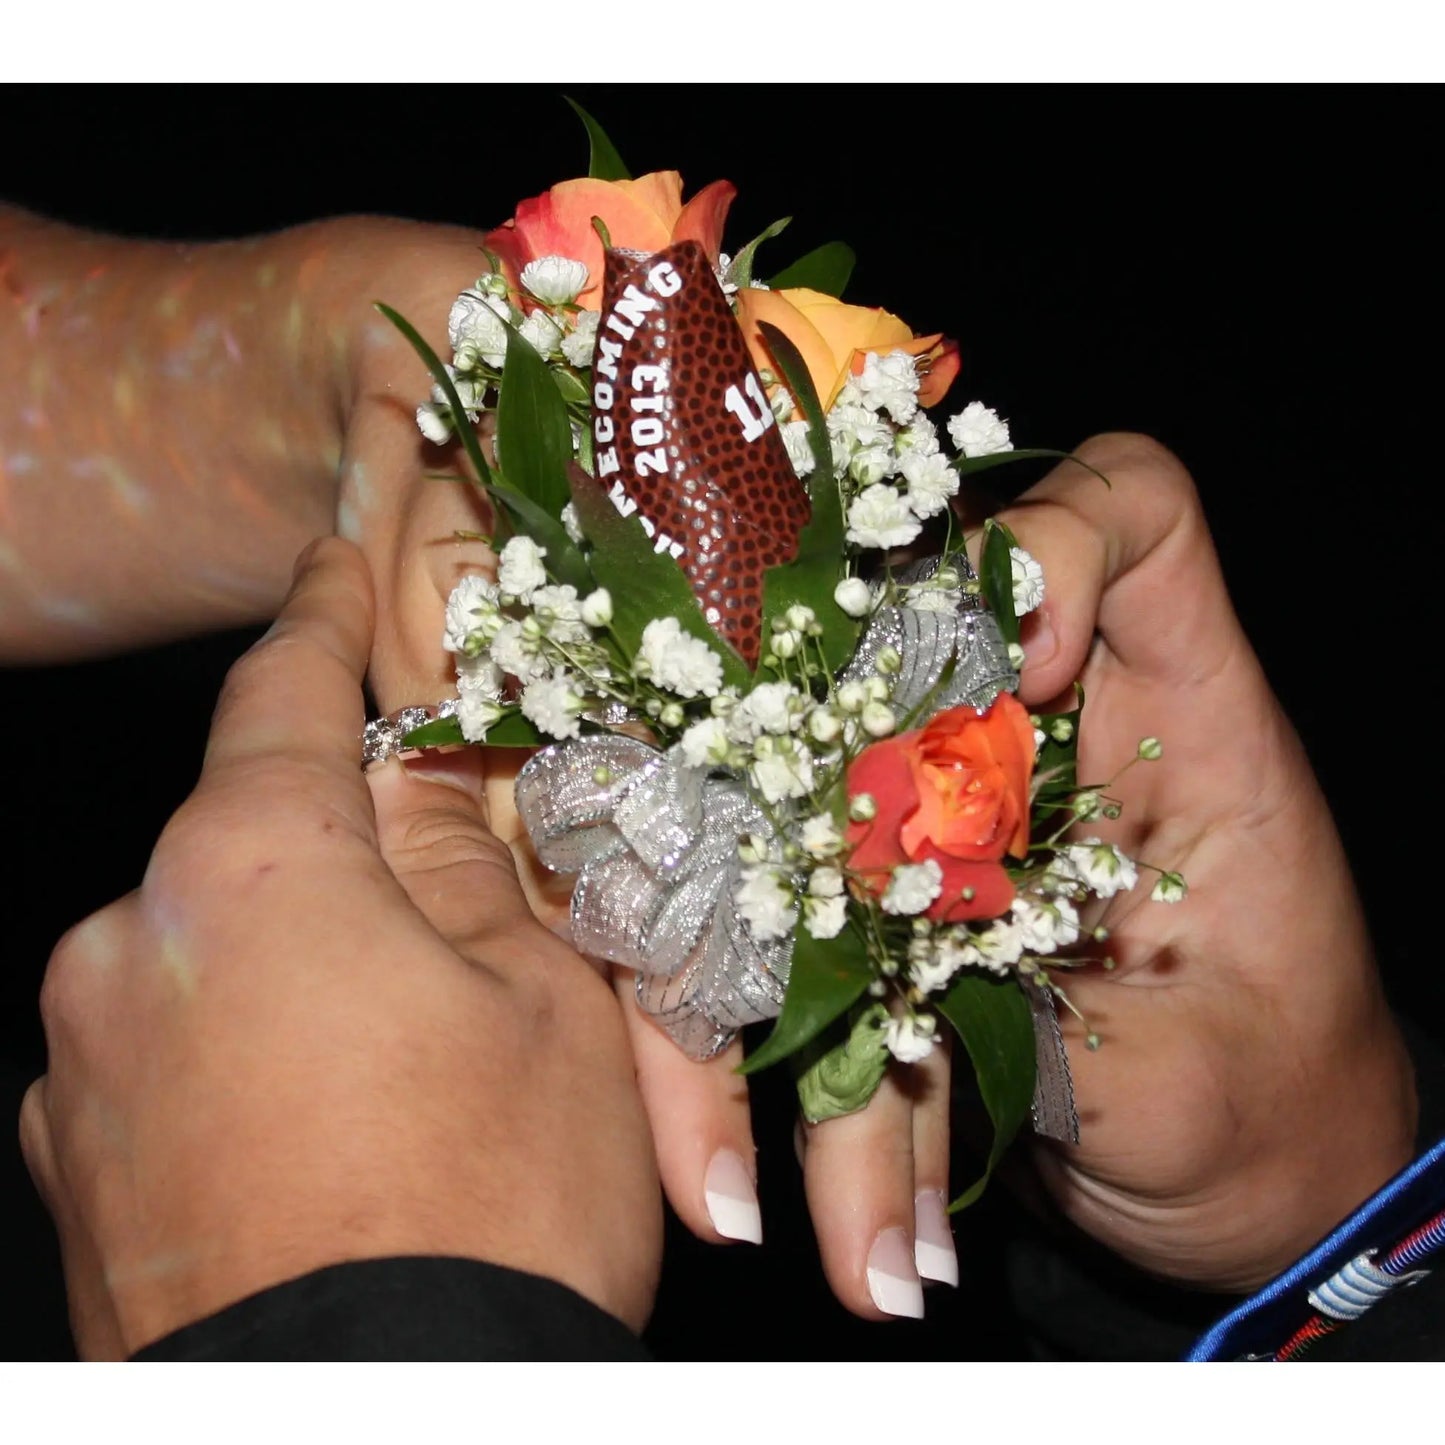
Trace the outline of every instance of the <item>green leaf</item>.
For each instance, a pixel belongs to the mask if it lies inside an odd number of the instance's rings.
[[[958,977],[937,1007],[958,1034],[972,1061],[979,1091],[994,1128],[994,1138],[983,1175],[950,1205],[951,1212],[963,1209],[980,1197],[1002,1156],[1030,1111],[1035,1087],[1036,1055],[1030,1007],[1021,987],[1011,979],[997,979],[969,971]]]
[[[646,623],[658,618],[675,615],[684,631],[703,640],[721,658],[724,682],[745,689],[751,677],[743,660],[706,622],[686,575],[671,556],[657,552],[636,515],[623,518],[596,480],[574,467],[572,474],[572,495],[581,529],[593,547],[589,560],[596,582],[610,591],[614,612],[612,630],[629,658],[637,652]]]
[[[774,1064],[810,1042],[861,997],[873,975],[863,937],[852,925],[832,940],[816,940],[800,925],[795,933],[790,976],[781,1012],[769,1038],[741,1064],[739,1072],[748,1075]]]
[[[587,132],[590,144],[588,177],[607,181],[630,180],[631,175],[613,144],[599,123],[571,97],[563,97],[581,120]]]
[[[740,287],[746,287],[752,285],[753,265],[757,250],[762,243],[779,235],[791,223],[792,217],[785,217],[773,223],[759,235],[744,245],[733,257],[727,279]]]
[[[832,241],[824,244],[807,253],[770,279],[768,283],[771,289],[805,288],[840,298],[852,274],[856,256],[851,247],[840,241]]]
[[[1005,451],[972,458],[962,457],[955,458],[951,464],[961,477],[972,475],[1014,462],[1042,459],[1052,459],[1073,461],[1090,472],[1107,486],[1111,486],[1107,477],[1091,465],[1070,453],[1051,449],[1035,448],[1024,448]]]
[[[510,711],[488,730],[485,740],[486,746],[518,746],[537,747],[544,746],[554,740],[541,734],[534,725],[518,711]],[[432,748],[465,743],[459,720],[455,716],[448,718],[438,718],[406,734],[401,745],[406,748]]]
[[[823,410],[801,354],[781,330],[767,323],[760,323],[760,332],[780,372],[798,400],[808,422],[815,465],[807,480],[811,506],[810,519],[800,534],[797,553],[792,561],[768,569],[764,577],[764,636],[768,635],[772,619],[796,603],[811,607],[824,631],[818,641],[830,669],[838,671],[852,655],[861,623],[838,608],[833,595],[844,570],[844,516],[839,491],[833,475],[832,456]]]
[[[1040,714],[1039,728],[1046,735],[1035,765],[1035,779],[1047,778],[1034,792],[1034,801],[1056,802],[1074,791],[1077,777],[1077,753],[1084,698],[1083,687],[1076,682],[1074,686],[1077,705],[1073,710],[1059,713]],[[1072,735],[1063,743],[1054,738],[1052,730],[1061,719],[1072,723]]]
[[[570,425],[565,402],[546,362],[516,329],[511,327],[499,392],[496,441],[497,460],[507,483],[541,507],[550,516],[558,518],[570,497],[567,470],[573,456]]]
[[[802,1114],[811,1124],[859,1111],[871,1100],[886,1072],[890,1055],[883,1035],[889,1012],[883,1004],[878,1003],[856,1010],[847,1035],[831,1047],[825,1047],[821,1036],[791,1057],[803,1066],[795,1079]]]
[[[475,433],[467,419],[453,382],[445,367],[427,342],[409,322],[390,306],[378,301],[373,303],[374,307],[400,331],[426,366],[433,379],[442,390],[450,406],[458,435],[473,466],[480,484],[489,490],[495,483]]]
[[[980,581],[984,598],[997,621],[1005,643],[1014,644],[1019,642],[1020,630],[1013,599],[1012,561],[1009,549],[1016,544],[1009,528],[990,518],[985,524],[985,537],[980,568]]]

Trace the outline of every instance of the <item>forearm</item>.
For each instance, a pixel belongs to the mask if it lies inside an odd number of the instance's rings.
[[[94,234],[0,208],[0,661],[64,660],[270,616],[284,593],[294,555],[306,541],[333,526],[338,461],[351,385],[353,313],[338,303],[342,254],[357,223],[325,222],[251,240],[201,245],[143,242]]]

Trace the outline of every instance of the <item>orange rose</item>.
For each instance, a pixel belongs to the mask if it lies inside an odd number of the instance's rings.
[[[953,922],[1002,915],[1013,899],[1014,887],[1000,861],[1006,853],[1022,859],[1028,848],[1030,782],[1035,754],[1033,728],[1026,710],[1010,693],[1002,693],[982,715],[969,706],[943,710],[923,728],[870,745],[851,763],[846,780],[850,799],[863,792],[874,797],[878,813],[869,823],[849,823],[846,836],[852,848],[848,866],[866,875],[870,890],[882,894],[893,866],[932,859],[943,869],[943,891],[927,913],[935,921]]]
[[[483,243],[499,257],[504,272],[515,287],[525,264],[542,256],[557,255],[580,261],[588,267],[588,285],[576,299],[584,309],[600,309],[604,259],[603,247],[592,225],[593,217],[602,219],[614,247],[653,253],[677,241],[697,240],[715,265],[718,258],[724,221],[737,189],[728,181],[715,181],[683,205],[681,174],[669,170],[626,181],[578,179],[560,183],[544,194],[519,204],[514,218],[490,233]]]
[[[959,371],[958,344],[937,334],[916,338],[906,324],[886,310],[845,304],[837,298],[804,288],[767,291],[748,288],[738,292],[738,316],[758,366],[778,370],[764,344],[758,322],[767,322],[779,328],[800,351],[825,411],[830,407],[850,375],[862,372],[866,351],[885,353],[899,348],[922,360],[919,403],[928,408],[941,400]]]

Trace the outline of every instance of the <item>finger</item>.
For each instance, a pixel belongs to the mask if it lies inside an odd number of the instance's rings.
[[[545,937],[528,908],[508,849],[486,827],[482,799],[484,760],[479,750],[470,749],[446,755],[429,755],[405,763],[394,758],[364,775],[372,796],[382,857],[428,923],[457,951],[474,962],[493,961],[499,953],[498,939],[528,929]]]
[[[1112,653],[1136,676],[1160,681],[1183,680],[1216,672],[1241,639],[1195,488],[1186,471],[1169,452],[1147,438],[1118,434],[1092,439],[1077,452],[1108,478],[1108,485],[1076,462],[1064,462],[1000,516],[1044,567],[1046,594],[1040,611],[1024,619],[1022,641],[1026,656],[1021,698],[1036,705],[1056,696],[1080,674],[1097,630]]]
[[[365,718],[361,686],[371,645],[373,606],[370,578],[359,550],[341,539],[327,538],[315,542],[298,560],[294,584],[276,622],[263,639],[236,663],[228,676],[214,718],[203,769],[202,786],[266,757],[334,772],[349,779],[359,795],[360,736]]]
[[[680,1220],[699,1238],[712,1242],[742,1241],[757,1244],[762,1242],[762,1223],[757,1191],[755,1153],[745,1079],[736,1072],[744,1057],[741,1043],[736,1041],[712,1059],[699,1062],[690,1058],[636,1005],[634,972],[618,967],[613,973],[632,1047],[638,1085],[651,1127],[659,1171],[667,1197]]]
[[[950,1058],[946,1033],[926,1059],[911,1066],[908,1081],[913,1097],[912,1126],[914,1193],[915,1265],[921,1278],[957,1286],[959,1277],[957,1255],[947,1208],[949,1193],[950,1117]]]
[[[923,1317],[923,1291],[914,1256],[915,1172],[913,1149],[913,1097],[891,1070],[864,1110],[806,1127],[805,1189],[826,1275],[835,1295],[848,1309],[866,1318]]]
[[[60,1245],[65,1277],[70,1324],[77,1351],[83,1359],[122,1359],[126,1354],[120,1324],[98,1252],[89,1233],[77,1226],[57,1160],[49,1113],[49,1077],[42,1077],[31,1084],[22,1101],[19,1120],[20,1145],[23,1158],[38,1192],[55,1225]]]

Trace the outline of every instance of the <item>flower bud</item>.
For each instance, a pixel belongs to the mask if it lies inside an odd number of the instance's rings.
[[[881,675],[874,674],[864,680],[863,687],[868,700],[880,702],[887,700],[891,694],[891,688]]]
[[[851,821],[860,822],[866,822],[871,821],[876,817],[877,809],[876,801],[871,794],[859,793],[849,801],[848,815]]]
[[[882,738],[892,733],[896,725],[896,717],[892,709],[885,703],[874,701],[866,705],[860,719],[864,729],[871,737]]]
[[[605,786],[611,782],[613,777],[612,770],[606,766],[599,766],[594,768],[592,776],[594,783],[600,786]]]
[[[839,582],[834,591],[834,600],[841,610],[851,617],[860,618],[869,611],[871,604],[871,595],[869,587],[860,577],[848,577]]]
[[[1098,793],[1093,791],[1086,791],[1078,794],[1073,798],[1072,809],[1077,818],[1086,820],[1097,816],[1100,808],[1100,799]]]
[[[1071,718],[1061,717],[1055,719],[1051,724],[1049,730],[1050,735],[1057,743],[1064,744],[1071,740],[1074,734],[1074,724]]]
[[[842,725],[840,719],[828,707],[818,707],[811,712],[807,721],[808,732],[816,741],[825,745],[831,744],[838,738]]]
[[[790,659],[796,655],[800,640],[795,632],[785,631],[772,638],[771,645],[773,655],[781,659]]]
[[[896,675],[901,669],[902,659],[897,649],[890,645],[886,645],[877,653],[876,666],[878,671],[886,676]]]
[[[853,714],[860,713],[871,698],[861,682],[849,681],[839,686],[836,697],[837,705],[843,712]]]
[[[1138,758],[1147,761],[1158,761],[1162,756],[1162,745],[1159,739],[1151,736],[1141,740],[1138,746]]]
[[[1017,671],[1021,670],[1027,658],[1024,649],[1017,643],[1008,643],[1008,656],[1010,665]]]
[[[815,612],[809,607],[799,604],[794,604],[788,608],[786,614],[786,623],[789,628],[797,632],[804,632],[816,622]]]
[[[605,588],[598,588],[583,599],[579,607],[579,613],[582,621],[590,627],[599,628],[607,626],[613,619],[613,606],[610,592]]]
[[[684,709],[678,702],[669,702],[663,707],[659,716],[659,721],[665,726],[672,728],[680,727],[685,719]]]

